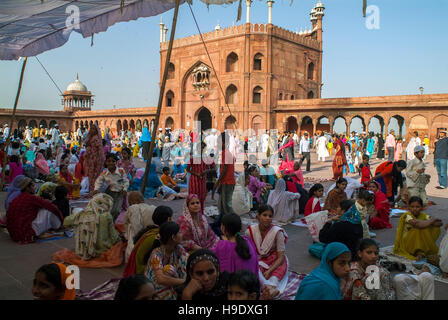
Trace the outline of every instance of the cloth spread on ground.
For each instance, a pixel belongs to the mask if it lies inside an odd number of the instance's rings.
[[[86,292],[80,291],[78,292],[77,297],[80,300],[114,300],[115,294],[118,288],[119,283],[121,278],[112,279],[98,286],[91,290]]]
[[[98,257],[90,260],[84,260],[78,256],[73,252],[65,248],[59,251],[52,255],[52,261],[62,262],[80,267],[89,268],[104,268],[120,266],[123,262],[123,257],[126,246],[126,242],[122,242],[120,241],[113,246],[107,251],[103,253]]]
[[[398,262],[403,264],[407,267],[405,272],[410,272],[416,274],[418,269],[413,266],[414,261],[398,255],[394,254],[393,251],[394,245],[390,245],[392,246],[388,246],[380,248],[380,260],[394,262]],[[438,275],[433,274],[435,280],[448,284],[448,278],[444,278]]]

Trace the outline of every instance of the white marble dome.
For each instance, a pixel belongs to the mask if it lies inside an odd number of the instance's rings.
[[[80,81],[79,80],[78,76],[77,74],[77,78],[73,83],[69,84],[66,90],[67,91],[88,91],[87,87]]]

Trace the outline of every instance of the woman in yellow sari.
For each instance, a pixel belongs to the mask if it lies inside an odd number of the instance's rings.
[[[408,211],[401,216],[398,227],[396,237],[393,253],[404,257],[411,260],[420,260],[430,255],[438,255],[438,249],[436,242],[441,233],[440,227],[443,225],[441,219],[432,218],[428,215],[422,212],[423,206],[423,202],[421,198],[417,197],[411,197],[409,201]]]

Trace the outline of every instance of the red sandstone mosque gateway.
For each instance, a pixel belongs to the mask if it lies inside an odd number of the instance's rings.
[[[448,94],[412,95],[321,99],[322,77],[322,41],[324,7],[320,0],[310,12],[311,25],[306,31],[294,32],[272,25],[272,8],[274,1],[268,1],[269,22],[265,24],[250,23],[250,9],[253,1],[247,0],[246,24],[224,28],[217,25],[215,30],[202,34],[225,95],[223,95],[199,34],[175,40],[170,64],[159,127],[192,130],[196,120],[201,122],[202,129],[215,128],[221,131],[236,126],[244,131],[249,130],[271,129],[314,132],[333,131],[334,123],[340,118],[345,121],[347,133],[354,118],[360,118],[366,133],[373,122],[378,122],[383,133],[387,133],[392,119],[396,120],[400,129],[397,133],[409,139],[409,133],[415,131],[428,136],[433,143],[439,129],[448,127]],[[63,111],[26,110],[18,108],[14,127],[37,126],[52,127],[56,122],[64,132],[97,123],[101,129],[110,128],[115,134],[123,130],[137,130],[155,120],[156,107],[92,110],[94,96],[78,78],[68,86],[62,97]],[[160,22],[160,78],[163,73],[168,44],[166,40],[167,27]],[[0,123],[9,122],[13,109],[0,109]]]

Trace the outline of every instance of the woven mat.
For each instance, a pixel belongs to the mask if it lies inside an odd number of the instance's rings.
[[[112,279],[87,292],[79,291],[76,296],[81,300],[113,300],[115,295],[120,279]],[[287,286],[282,294],[275,299],[278,300],[294,300],[297,291],[299,286],[302,281],[306,276],[306,274],[299,274],[293,271],[290,271],[289,274]]]
[[[412,265],[413,261],[398,255],[393,254],[393,245],[381,248],[380,249],[380,256],[384,257],[387,261],[403,263],[406,267],[406,272],[414,273],[415,274],[421,271],[419,271],[419,270]],[[441,282],[446,283],[448,284],[448,278],[444,278],[440,276],[434,275],[434,279]]]
[[[117,289],[119,284],[120,279],[116,278],[118,279],[112,279],[87,292],[78,291],[77,296],[80,300],[113,300]]]
[[[296,294],[301,282],[308,275],[306,274],[300,274],[293,271],[289,271],[289,275],[287,285],[285,289],[282,294],[277,297],[276,296],[276,300],[294,300]]]

